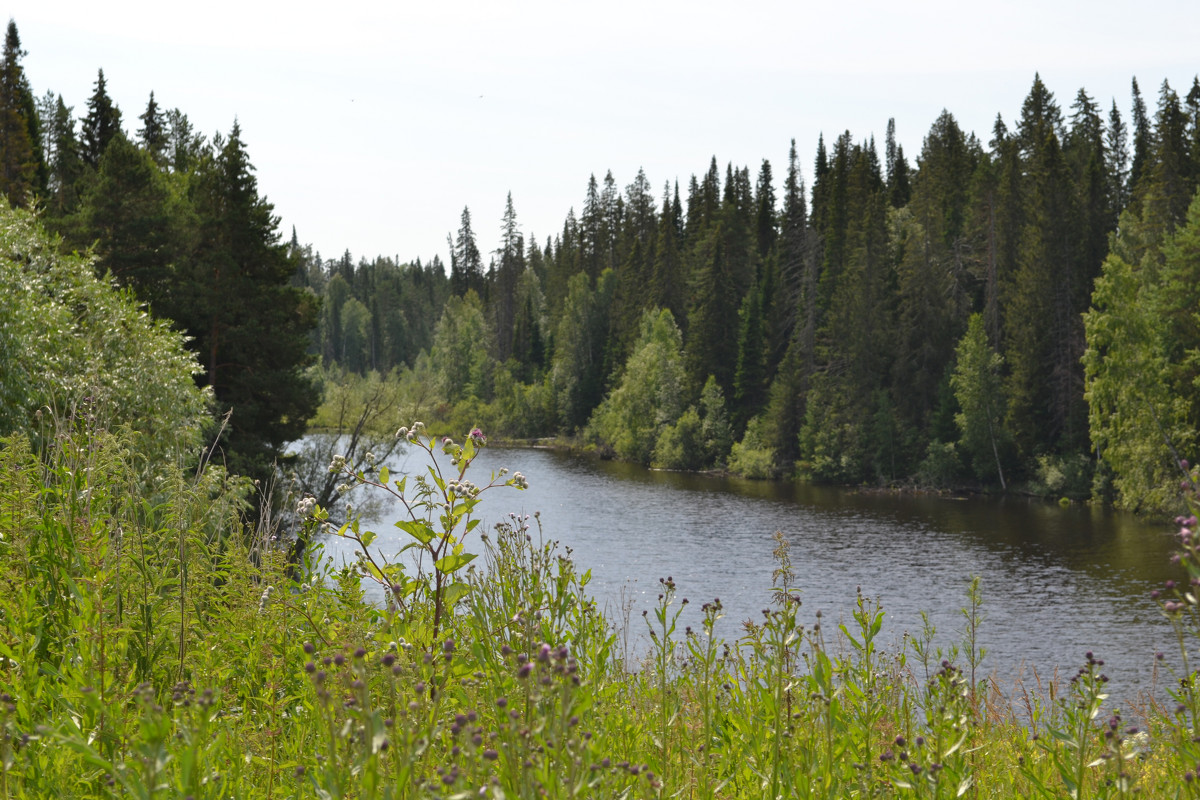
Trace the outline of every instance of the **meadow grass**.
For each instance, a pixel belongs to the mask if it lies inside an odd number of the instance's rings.
[[[1072,680],[1005,698],[982,674],[975,634],[981,619],[977,587],[967,596],[965,641],[950,654],[933,650],[931,631],[889,652],[879,644],[884,611],[862,594],[842,626],[803,622],[784,537],[778,537],[772,607],[750,624],[725,619],[719,599],[704,603],[699,629],[677,629],[684,601],[671,578],[662,578],[658,601],[645,618],[650,647],[638,663],[623,663],[618,634],[587,594],[588,574],[540,530],[537,519],[513,516],[464,542],[480,492],[463,478],[471,459],[458,450],[458,477],[428,483],[430,504],[413,515],[433,525],[418,536],[445,537],[445,585],[431,570],[398,574],[388,563],[334,569],[313,555],[302,569],[288,563],[275,529],[246,527],[244,502],[218,471],[146,470],[119,434],[65,428],[40,455],[19,437],[0,442],[0,797],[266,798],[583,797],[609,798],[974,797],[1193,797],[1198,795],[1195,675],[1179,674],[1169,707],[1151,706],[1136,718],[1106,705],[1102,661],[1088,653]],[[1187,653],[1198,630],[1187,577],[1160,597]],[[365,601],[363,575],[396,589],[382,608]],[[388,476],[356,474],[347,479],[394,487]],[[339,533],[369,544],[368,533],[349,524]],[[1196,560],[1188,537],[1180,561],[1189,570]],[[482,560],[467,566],[465,545],[481,549]]]

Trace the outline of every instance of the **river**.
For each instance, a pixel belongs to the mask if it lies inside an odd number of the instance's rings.
[[[935,643],[945,648],[962,641],[967,588],[971,575],[981,576],[983,621],[977,639],[988,650],[981,668],[1010,693],[1016,679],[1070,677],[1091,651],[1103,660],[1115,701],[1150,692],[1162,698],[1171,676],[1155,672],[1155,652],[1165,652],[1168,664],[1180,661],[1174,635],[1149,593],[1181,572],[1168,561],[1174,547],[1173,528],[1109,510],[1014,498],[951,498],[880,493],[647,470],[637,466],[548,450],[487,448],[475,462],[468,477],[482,486],[489,472],[504,467],[527,475],[529,491],[499,488],[488,491],[481,506],[484,529],[511,513],[539,513],[544,536],[571,548],[577,565],[592,572],[591,592],[611,618],[640,638],[646,633],[641,611],[654,605],[661,577],[671,576],[689,604],[680,625],[698,624],[700,604],[719,596],[726,612],[716,631],[730,641],[741,635],[741,620],[758,619],[769,604],[775,531],[784,533],[802,600],[801,621],[810,626],[821,609],[824,622],[850,622],[857,590],[881,603],[886,613],[884,641],[895,647],[905,633],[920,634],[923,610],[937,629]],[[367,526],[379,533],[378,550],[392,556],[401,544],[395,509],[387,509]],[[392,463],[393,472],[423,469],[424,460],[402,455]],[[326,550],[337,559],[348,552],[343,541],[330,540]]]

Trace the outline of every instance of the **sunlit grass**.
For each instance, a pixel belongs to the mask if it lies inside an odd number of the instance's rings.
[[[986,678],[984,654],[974,644],[981,600],[975,592],[964,598],[967,631],[954,656],[931,649],[932,635],[906,639],[898,652],[877,643],[885,609],[861,595],[842,627],[803,617],[784,541],[778,541],[773,607],[751,625],[724,618],[719,600],[704,602],[699,628],[678,630],[681,590],[667,577],[644,624],[650,648],[639,663],[622,663],[617,634],[587,595],[588,573],[540,532],[536,519],[512,516],[474,542],[483,555],[464,578],[469,588],[434,634],[432,592],[407,591],[403,603],[379,609],[365,601],[359,571],[310,564],[296,571],[265,532],[243,530],[237,498],[217,475],[179,473],[146,486],[119,436],[66,430],[40,458],[19,438],[0,447],[0,797],[195,798],[645,797],[732,798],[797,797],[1194,797],[1200,750],[1193,738],[1197,708],[1190,675],[1177,676],[1170,707],[1118,711],[1105,701],[1102,659],[1083,656],[1075,678],[1003,694]],[[1197,630],[1185,607],[1172,612],[1186,652]]]

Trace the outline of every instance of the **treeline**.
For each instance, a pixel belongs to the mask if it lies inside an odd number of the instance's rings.
[[[739,472],[841,482],[1007,485],[1014,480],[1045,493],[1112,496],[1112,477],[1126,489],[1094,400],[1084,362],[1101,363],[1111,348],[1090,342],[1085,317],[1110,246],[1122,247],[1134,227],[1159,244],[1181,225],[1200,178],[1200,81],[1183,98],[1164,81],[1152,116],[1134,79],[1129,122],[1114,101],[1107,112],[1082,88],[1065,111],[1038,77],[1011,126],[999,114],[986,143],[962,129],[948,111],[935,120],[911,165],[889,124],[883,148],[845,133],[818,146],[808,191],[794,142],[779,193],[769,161],[756,170],[711,162],[705,173],[656,192],[642,172],[622,191],[611,174],[589,181],[580,214],[570,210],[560,232],[542,243],[521,234],[511,196],[501,220],[501,246],[489,256],[481,253],[468,209],[451,241],[450,304],[422,306],[441,318],[426,344],[446,401],[504,431],[521,435],[580,434],[621,456],[667,467],[730,466]],[[327,360],[376,369],[415,363],[415,349],[393,360],[378,358],[389,340],[371,308],[370,276],[355,283],[346,258],[311,274],[337,274],[360,286],[342,300],[327,293],[321,348]],[[1176,430],[1129,445],[1153,452],[1159,486],[1173,464],[1164,438],[1181,448],[1193,443]],[[427,332],[406,310],[402,328]],[[1189,398],[1197,394],[1179,379],[1173,388]],[[1135,506],[1148,500],[1140,490],[1124,498]],[[362,262],[356,270],[373,274],[380,264]]]
[[[135,134],[127,134],[121,111],[109,96],[102,69],[82,116],[51,91],[36,100],[21,64],[24,54],[15,22],[8,22],[0,87],[0,189],[12,205],[38,208],[43,225],[60,236],[63,251],[91,251],[97,274],[106,275],[186,335],[200,367],[195,382],[209,389],[214,419],[232,413],[221,429],[219,457],[234,473],[268,479],[284,445],[302,435],[319,402],[319,383],[304,370],[311,359],[307,352],[320,310],[319,298],[293,280],[300,262],[280,237],[272,205],[260,194],[240,128],[235,121],[229,133],[208,138],[196,132],[183,111],[161,108],[152,91]]]
[[[884,146],[846,134],[818,143],[808,186],[794,142],[780,180],[765,159],[756,169],[713,161],[688,181],[655,187],[641,170],[623,189],[612,175],[589,179],[582,204],[544,241],[522,232],[511,195],[502,213],[498,249],[482,252],[468,208],[449,238],[450,263],[322,257],[297,239],[282,243],[270,204],[260,196],[239,128],[209,139],[196,133],[181,110],[161,110],[152,93],[134,136],[126,135],[101,73],[82,117],[51,93],[36,100],[24,75],[15,24],[10,23],[4,49],[0,186],[14,204],[34,203],[68,248],[94,248],[97,266],[190,336],[218,411],[235,409],[225,444],[237,470],[260,473],[313,414],[318,395],[311,360],[357,373],[411,370],[410,382],[436,395],[438,416],[454,427],[483,424],[492,432],[517,436],[575,435],[619,457],[670,468],[724,467],[749,476],[791,476],[842,483],[1020,486],[1049,494],[1113,498],[1134,506],[1165,506],[1180,475],[1177,464],[1200,446],[1200,399],[1190,369],[1200,361],[1200,339],[1187,292],[1198,266],[1186,243],[1194,232],[1186,211],[1200,181],[1200,80],[1183,97],[1164,81],[1152,114],[1135,79],[1128,116],[1079,90],[1065,110],[1038,77],[1011,123],[998,116],[985,143],[943,111],[910,163],[889,120]]]

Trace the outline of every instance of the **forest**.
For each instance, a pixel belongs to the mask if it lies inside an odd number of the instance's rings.
[[[97,269],[188,338],[217,419],[233,408],[220,440],[231,471],[262,478],[315,416],[327,387],[375,375],[397,386],[425,387],[409,404],[428,408],[431,424],[518,439],[556,437],[607,455],[668,469],[725,469],[744,476],[892,487],[1011,489],[1158,511],[1173,506],[1183,461],[1199,445],[1200,395],[1194,381],[1200,346],[1193,279],[1200,265],[1200,79],[1182,96],[1164,80],[1151,112],[1135,77],[1127,114],[1114,101],[1107,111],[1081,87],[1065,109],[1038,75],[1009,123],[999,113],[985,142],[943,110],[910,163],[888,119],[883,147],[847,131],[820,141],[807,169],[794,141],[780,182],[767,159],[753,169],[713,159],[702,172],[657,186],[640,170],[623,189],[612,173],[587,179],[582,204],[544,241],[522,231],[511,193],[503,207],[498,250],[481,253],[470,208],[448,237],[449,259],[325,258],[293,233],[285,242],[271,205],[260,192],[239,126],[210,138],[196,132],[181,110],[160,108],[152,92],[136,123],[126,125],[100,70],[83,114],[49,91],[37,98],[24,71],[16,23],[10,23],[4,50],[0,187],[13,205],[32,208],[64,252],[91,253]]]
[[[324,256],[286,234],[258,182],[240,125],[208,137],[151,93],[135,124],[111,101],[102,70],[83,111],[32,89],[15,21],[8,22],[0,70],[0,428],[0,798],[622,798],[965,797],[1200,797],[1200,675],[1189,663],[1200,629],[1200,466],[1200,279],[1200,80],[1182,97],[1164,81],[1152,116],[1134,79],[1128,119],[1079,90],[1066,112],[1038,77],[1011,125],[998,116],[986,145],[942,112],[910,163],[889,120],[882,153],[872,138],[820,138],[808,183],[794,142],[777,192],[772,166],[710,165],[685,183],[589,178],[582,205],[544,242],[522,232],[511,194],[503,207],[500,248],[484,254],[468,208],[449,237],[449,262]],[[961,602],[926,586],[931,606],[960,605],[961,629],[937,631],[930,618],[887,643],[882,602],[860,586],[849,608],[811,615],[786,532],[776,532],[761,617],[730,620],[718,598],[692,606],[669,574],[647,593],[641,619],[612,619],[589,591],[592,573],[533,516],[512,513],[485,531],[479,522],[532,479],[472,464],[491,439],[547,439],[656,467],[878,487],[1005,491],[1107,501],[1153,513],[1178,508],[1172,578],[1148,594],[1168,644],[1145,657],[1152,693],[1111,699],[1102,654],[1086,651],[1072,675],[1042,663],[1003,687],[987,656],[985,588],[968,576]],[[403,549],[392,557],[364,520],[362,494],[389,501]],[[428,469],[392,475],[387,460],[400,447]],[[356,549],[338,565],[322,548],[336,538]],[[287,456],[297,440],[338,449]]]

